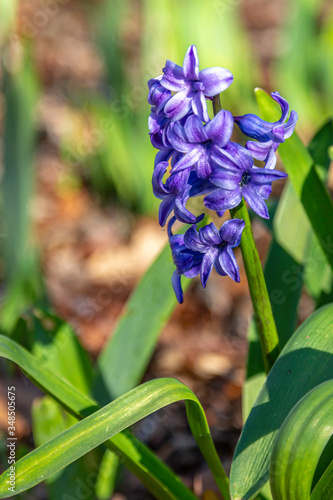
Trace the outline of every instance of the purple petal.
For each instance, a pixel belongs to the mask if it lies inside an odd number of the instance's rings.
[[[210,223],[199,230],[199,234],[201,241],[208,244],[209,245],[218,245],[222,243],[219,232],[213,223]]]
[[[273,147],[271,147],[267,156],[265,163],[265,169],[273,170],[275,168],[277,160],[277,158]]]
[[[185,78],[193,80],[198,80],[199,78],[199,61],[196,47],[195,45],[191,45],[187,51],[184,59],[183,66],[183,71]]]
[[[190,92],[186,89],[179,92],[170,98],[166,104],[164,108],[165,115],[173,121],[177,121],[184,117],[187,114],[191,107],[191,103],[193,95],[193,93],[188,93]]]
[[[279,92],[272,92],[271,95],[272,98],[280,105],[282,114],[280,120],[277,120],[279,121],[275,123],[283,123],[286,119],[288,115],[289,109],[289,105],[287,101],[281,96],[280,96]]]
[[[250,141],[249,140],[246,144],[246,148],[250,151],[253,157],[254,158],[261,161],[264,161],[272,148],[273,141],[269,141],[265,143],[256,142]]]
[[[253,166],[254,162],[252,156],[248,150],[242,146],[236,143],[229,141],[224,150],[228,152],[230,156],[234,158],[235,162],[239,168],[241,168],[243,172],[247,170]]]
[[[187,153],[176,163],[172,169],[172,173],[180,171],[195,165],[205,153],[204,154],[204,149],[203,147],[199,145],[199,146],[192,147],[192,149]]]
[[[209,121],[209,117],[207,109],[207,105],[206,100],[202,91],[197,91],[192,101],[192,109],[193,111],[202,121],[207,122]]]
[[[238,170],[233,171],[225,169],[221,167],[216,167],[213,171],[210,177],[210,182],[222,189],[229,190],[233,191],[239,188],[239,185],[241,181],[242,176],[242,172]]]
[[[225,272],[228,275],[236,282],[240,282],[239,269],[236,259],[232,250],[231,247],[227,246],[221,252],[219,256],[219,263],[221,267]]]
[[[165,151],[163,150],[167,149],[165,147],[164,141],[163,143],[161,132],[153,134],[150,134],[151,145],[152,144],[154,148]]]
[[[196,115],[190,115],[187,119],[184,127],[187,138],[190,143],[199,143],[207,141],[209,139],[207,135],[204,127],[200,118]]]
[[[184,276],[188,278],[192,278],[196,277],[200,273],[201,267],[201,262],[196,265],[193,265],[193,267],[187,271],[185,273],[184,271]]]
[[[170,193],[170,192],[163,183],[162,180],[169,165],[167,161],[163,161],[159,163],[158,163],[154,169],[153,175],[152,178],[152,183],[154,195],[159,198],[164,198],[164,196]]]
[[[272,191],[272,189],[271,185],[262,185],[257,187],[257,190],[259,194],[264,200],[268,199]]]
[[[190,194],[189,192],[190,197],[207,194],[208,193],[212,191],[217,188],[207,179],[203,179],[198,177],[195,171],[190,172],[189,183],[191,185]]]
[[[174,271],[174,272],[171,279],[172,286],[177,299],[177,300],[180,304],[183,303],[183,293],[181,285],[181,278],[177,271]]]
[[[165,161],[167,161],[168,162],[173,153],[173,149],[165,149],[163,150],[158,152],[155,157],[154,166],[156,167],[158,163]]]
[[[222,276],[226,276],[227,274],[223,269],[220,264],[219,259],[219,258],[215,260],[214,266],[218,274]]]
[[[179,221],[184,223],[187,224],[192,224],[200,222],[203,218],[205,214],[201,214],[201,215],[197,217],[192,214],[189,210],[187,210],[183,203],[185,202],[178,197],[176,197],[175,202],[175,209],[174,211],[175,215]]]
[[[159,132],[161,128],[158,117],[157,116],[156,111],[153,107],[152,110],[152,111],[148,118],[148,127],[149,131],[151,134],[155,134]]]
[[[273,139],[271,131],[277,123],[272,123],[264,121],[256,115],[252,114],[246,114],[242,116],[234,116],[234,120],[242,132],[246,135],[261,142],[267,142]]]
[[[161,227],[164,227],[168,217],[172,211],[174,207],[175,203],[175,196],[173,195],[169,195],[160,203],[159,210],[159,223]]]
[[[274,170],[263,168],[252,168],[250,172],[251,178],[251,182],[255,182],[257,184],[265,184],[270,183],[276,180],[287,177],[287,174],[283,172],[277,171],[279,170]]]
[[[188,185],[188,181],[190,173],[190,171],[188,170],[184,170],[180,172],[175,174],[171,174],[167,180],[166,183],[167,188],[169,188],[171,192],[178,193],[176,194],[183,193],[187,188],[189,192],[190,187]]]
[[[258,192],[253,186],[249,185],[245,185],[243,188],[243,194],[244,198],[252,209],[260,216],[265,219],[269,219],[269,215],[267,207],[263,199]]]
[[[170,124],[167,130],[167,138],[171,145],[175,150],[179,152],[184,153],[188,152],[192,147],[192,145],[188,143],[187,138],[185,134],[184,128],[180,124],[179,122],[175,122]]]
[[[220,211],[224,211],[228,209],[236,207],[240,203],[242,198],[241,189],[239,189],[231,192],[220,189],[218,189],[204,198],[204,205],[208,208],[212,210]]]
[[[171,96],[171,92],[163,87],[158,79],[151,79],[148,83],[149,90],[148,97],[148,103],[154,106],[156,106],[156,110],[157,114],[161,111],[165,103]]]
[[[172,227],[176,220],[177,219],[173,216],[169,221],[167,228],[167,231],[170,242],[171,249],[172,249],[171,242],[172,241],[176,240],[174,239],[182,240],[181,243],[184,243],[184,236],[182,235],[173,235],[172,232]]]
[[[288,121],[285,125],[285,132],[284,139],[285,139],[289,138],[292,134],[294,130],[296,123],[298,119],[298,115],[296,111],[291,111],[290,116]]]
[[[210,160],[209,155],[207,152],[206,148],[203,147],[203,153],[196,164],[196,172],[199,178],[202,179],[208,179],[211,174],[212,170],[212,168],[210,164]]]
[[[196,229],[196,226],[194,225],[187,230],[184,235],[184,242],[186,246],[187,247],[191,250],[195,251],[196,252],[204,253],[208,250],[209,246],[203,242],[202,242]]]
[[[233,219],[225,222],[222,226],[219,233],[221,239],[227,243],[232,247],[238,246],[240,243],[242,233],[245,226],[245,222],[240,219]]]
[[[238,171],[242,172],[252,167],[254,162],[250,152],[243,147],[233,142],[229,141],[225,148],[219,148],[216,144],[212,148],[211,156],[215,164],[223,167],[224,169],[228,169],[234,171],[238,170]]]
[[[233,117],[230,111],[222,110],[205,126],[205,131],[209,138],[216,144],[220,147],[223,147],[227,144],[231,137],[233,129]]]
[[[203,288],[205,288],[210,274],[214,265],[214,263],[218,256],[219,252],[220,251],[216,248],[211,248],[205,253],[201,266],[201,280]]]
[[[164,68],[163,69],[164,74],[160,82],[162,86],[168,90],[173,91],[179,91],[184,89],[188,87],[188,85],[185,81],[182,67],[176,64],[169,60],[167,60]]]
[[[217,94],[223,91],[230,86],[233,80],[233,76],[229,70],[219,67],[212,67],[200,71],[199,76],[200,81],[204,84],[205,88],[204,94],[208,97],[212,97]]]

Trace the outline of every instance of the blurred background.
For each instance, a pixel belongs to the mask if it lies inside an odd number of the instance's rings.
[[[217,66],[227,67],[234,75],[234,83],[223,95],[223,106],[237,115],[257,111],[252,89],[259,86],[270,92],[278,90],[299,114],[297,131],[306,143],[333,112],[333,3],[329,0],[215,0],[205,3],[198,0],[31,0],[0,0],[1,88],[0,92],[1,240],[1,330],[11,336],[20,314],[33,305],[46,307],[71,323],[90,358],[95,359],[112,331],[120,312],[132,289],[167,241],[166,233],[157,224],[158,201],[152,196],[151,179],[155,151],[150,144],[147,127],[147,80],[161,74],[166,58],[181,65],[188,45],[197,44],[201,68]],[[196,281],[191,286],[184,305],[178,307],[162,335],[145,377],[174,376],[189,384],[204,405],[217,445],[227,462],[230,458],[242,425],[240,402],[246,354],[246,330],[252,313],[244,272],[241,268],[241,285],[212,276],[205,294]],[[194,478],[198,494],[205,478],[201,459],[188,435],[182,409],[170,410],[164,430],[153,422],[139,429],[149,444],[182,476]],[[28,449],[33,446],[29,408],[35,393],[30,384],[19,399],[19,432]],[[132,477],[113,498],[148,498]],[[263,261],[271,238],[266,228],[255,220],[254,229]],[[299,310],[299,322],[313,309],[312,298],[304,291]],[[5,401],[0,400],[0,425],[5,428]],[[279,198],[284,183],[276,184],[272,200]],[[176,453],[170,440],[171,431],[178,448]]]

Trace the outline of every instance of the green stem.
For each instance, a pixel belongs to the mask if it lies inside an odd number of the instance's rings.
[[[236,218],[243,219],[245,223],[245,227],[243,231],[240,245],[253,306],[256,325],[260,341],[264,364],[267,374],[276,360],[280,352],[278,335],[267,289],[256,245],[254,240],[250,218],[243,198],[241,202],[236,208],[230,210],[231,217]],[[213,97],[213,105],[214,115],[221,110],[221,105],[220,96],[218,95]]]
[[[221,104],[220,95],[218,94],[213,97],[213,108],[214,116],[222,109]]]
[[[280,351],[279,348],[279,340],[273,315],[266,285],[256,245],[254,239],[249,214],[243,199],[238,206],[230,211],[231,217],[236,218],[243,219],[245,223],[245,227],[243,231],[240,245],[253,306],[256,325],[260,340],[261,348],[266,372],[268,373],[276,360]]]

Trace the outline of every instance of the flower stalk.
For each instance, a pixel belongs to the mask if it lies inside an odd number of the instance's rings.
[[[266,372],[269,372],[276,360],[280,352],[279,343],[279,339],[263,272],[254,238],[250,219],[244,199],[241,202],[236,208],[230,210],[231,217],[244,220],[245,224],[241,239],[240,245],[251,298],[253,306],[255,321],[260,341],[264,364]],[[213,110],[215,115],[222,109],[219,95],[213,96]]]

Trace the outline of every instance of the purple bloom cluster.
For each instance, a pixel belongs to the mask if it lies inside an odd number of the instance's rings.
[[[239,282],[239,270],[232,249],[239,245],[245,221],[237,219],[226,221],[219,230],[212,223],[196,231],[196,224],[203,219],[204,213],[197,217],[186,208],[187,201],[194,196],[205,195],[203,205],[221,216],[225,211],[237,207],[243,198],[260,217],[270,218],[265,201],[270,196],[272,181],[286,177],[285,173],[275,170],[277,147],[292,135],[298,118],[296,111],[291,111],[289,118],[289,103],[276,92],[272,93],[272,98],[281,106],[281,119],[273,123],[265,121],[253,114],[234,116],[228,110],[221,110],[210,120],[206,102],[230,86],[234,76],[226,69],[217,67],[200,70],[196,46],[192,45],[187,51],[182,67],[168,60],[163,70],[163,75],[148,82],[149,91],[148,102],[151,106],[151,113],[148,122],[150,137],[153,146],[159,150],[156,156],[152,182],[155,196],[160,199],[159,220],[161,226],[165,225],[169,216],[173,213],[168,226],[169,240],[176,268],[172,282],[178,301],[184,301],[180,281],[180,276],[194,277],[200,274],[204,289],[213,266],[220,275],[228,275],[235,281]],[[234,124],[251,139],[243,146],[231,140]],[[172,225],[176,219],[192,226],[182,235],[172,234]],[[255,159],[264,162],[264,166],[255,166]],[[169,176],[163,181],[167,172]]]

